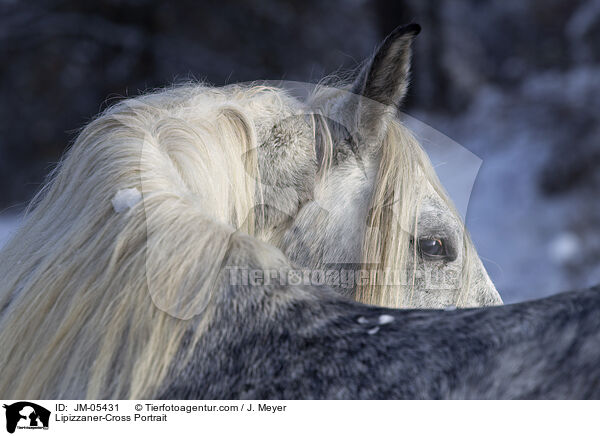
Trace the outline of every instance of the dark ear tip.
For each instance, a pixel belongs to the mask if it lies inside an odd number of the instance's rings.
[[[415,23],[411,23],[405,26],[404,27],[405,33],[411,33],[414,35],[412,36],[417,36],[421,31],[421,27],[419,24]]]
[[[411,24],[403,25],[398,27],[388,36],[387,40],[394,40],[400,37],[409,35],[413,37],[419,34],[421,30],[421,26],[416,23],[409,23]]]

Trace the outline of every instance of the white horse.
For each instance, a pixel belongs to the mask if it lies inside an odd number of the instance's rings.
[[[197,84],[180,86],[124,101],[112,107],[83,129],[45,187],[33,201],[22,228],[0,253],[0,360],[2,397],[135,397],[156,395],[184,346],[202,341],[212,319],[220,314],[216,301],[235,288],[263,290],[278,283],[272,297],[282,304],[302,297],[304,287],[329,296],[332,289],[360,302],[391,307],[430,307],[495,305],[502,302],[481,263],[459,217],[440,184],[424,151],[396,116],[408,85],[411,41],[420,29],[414,25],[397,29],[384,42],[353,83],[338,88],[321,87],[306,101],[299,101],[281,89],[257,85],[215,88]],[[291,283],[307,271],[310,283]],[[322,287],[311,281],[325,275]]]

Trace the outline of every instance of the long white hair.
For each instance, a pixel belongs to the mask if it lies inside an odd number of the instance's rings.
[[[0,392],[3,398],[82,397],[147,397],[160,384],[190,322],[170,316],[158,308],[183,307],[180,318],[191,318],[180,297],[192,295],[192,307],[207,301],[231,234],[237,228],[250,235],[254,232],[253,208],[254,200],[253,171],[257,171],[253,116],[268,116],[282,104],[280,92],[265,87],[216,89],[202,86],[182,86],[116,104],[85,128],[57,168],[50,182],[35,199],[22,227],[0,254],[0,310],[0,365],[3,369]],[[144,199],[118,214],[112,201],[119,190],[138,190]],[[196,330],[210,317],[208,308]],[[148,286],[157,291],[151,296]]]
[[[278,89],[261,86],[214,88],[198,85],[177,87],[118,103],[85,127],[54,172],[50,181],[33,201],[22,226],[0,254],[0,369],[0,398],[139,398],[155,396],[188,331],[195,331],[187,346],[191,350],[211,318],[211,294],[233,237],[268,268],[273,262],[286,262],[279,251],[256,238],[254,204],[260,204],[256,184],[260,182],[256,152],[257,142],[255,120],[273,117],[287,108],[290,97]],[[364,239],[364,262],[378,261],[386,266],[406,264],[410,257],[406,251],[408,234],[398,229],[414,229],[418,192],[410,187],[419,173],[444,193],[421,147],[399,123],[392,123],[383,144],[383,156],[372,205],[371,224],[382,229],[376,236]],[[366,286],[359,289],[357,300],[373,304],[400,306],[402,299],[397,288]],[[140,193],[124,206],[113,203],[118,192]]]

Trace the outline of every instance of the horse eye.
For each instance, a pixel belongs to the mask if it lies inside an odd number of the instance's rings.
[[[418,241],[419,250],[422,255],[426,257],[435,258],[439,258],[443,257],[447,255],[446,248],[443,239],[435,239],[423,238]]]

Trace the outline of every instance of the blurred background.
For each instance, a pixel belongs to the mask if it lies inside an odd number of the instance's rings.
[[[484,160],[469,205],[467,224],[488,271],[506,302],[517,302],[600,282],[600,0],[393,0],[204,1],[98,0],[91,2],[51,0],[30,1],[0,0],[0,245],[18,224],[18,215],[75,136],[76,131],[101,110],[120,99],[181,80],[202,79],[217,85],[259,79],[280,79],[316,82],[324,75],[357,66],[396,25],[415,21],[424,27],[415,47],[413,83],[404,110],[458,142]]]

